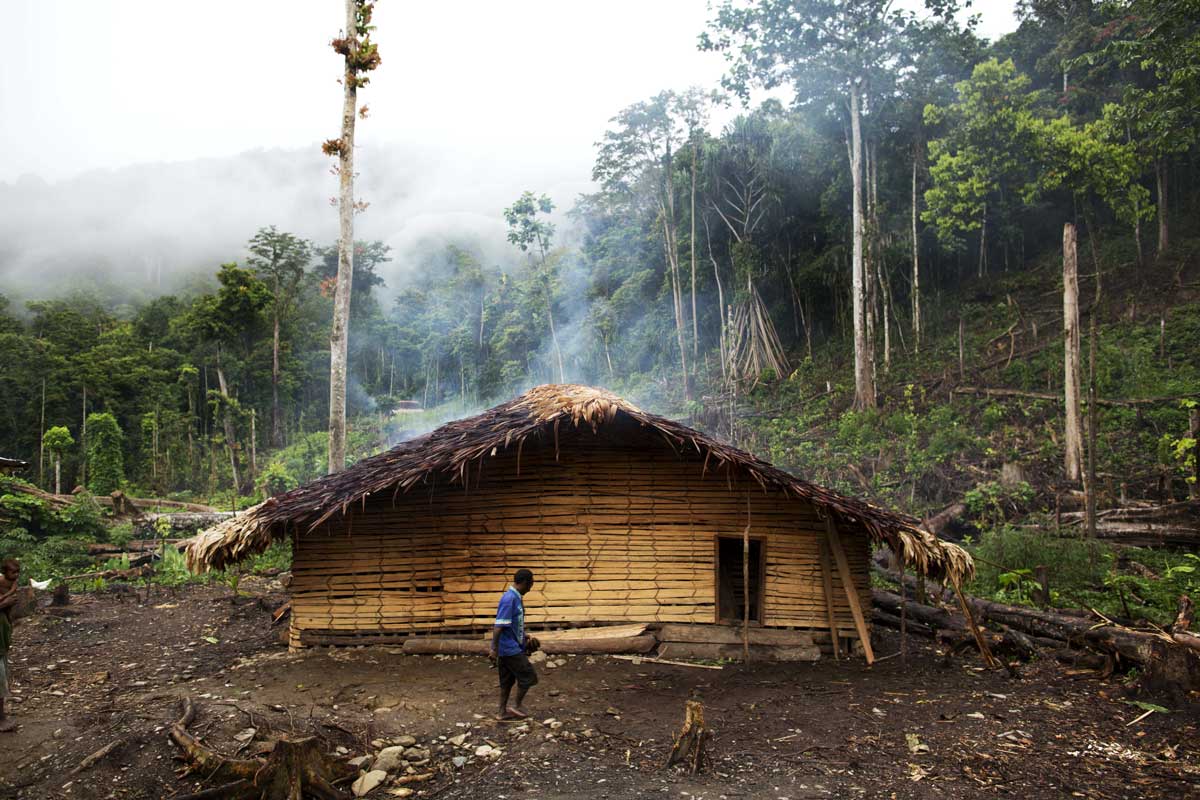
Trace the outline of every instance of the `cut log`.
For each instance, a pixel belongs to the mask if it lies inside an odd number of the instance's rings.
[[[134,533],[141,537],[150,538],[161,535],[163,529],[169,531],[170,538],[185,538],[217,525],[234,516],[233,512],[212,511],[208,512],[185,511],[181,512],[143,514],[134,524]]]
[[[63,577],[63,581],[100,579],[107,580],[119,580],[124,581],[147,577],[153,574],[154,569],[150,564],[128,569],[114,569],[74,575]]]
[[[659,655],[664,658],[679,659],[723,660],[741,660],[744,654],[743,643],[728,644],[689,642],[664,642],[659,647]],[[815,644],[789,646],[749,645],[750,656],[757,661],[815,662],[821,659],[821,649]]]
[[[688,642],[722,644],[740,644],[742,640],[742,632],[734,627],[720,625],[665,623],[661,626],[658,633],[659,640],[663,642]],[[807,646],[814,644],[811,632],[765,628],[751,628],[749,634],[749,644],[754,645]],[[543,636],[539,635],[543,642],[547,641]]]
[[[551,655],[564,654],[600,654],[623,653],[639,654],[650,652],[657,644],[657,639],[652,633],[639,636],[615,638],[565,639],[545,640],[538,636],[542,650]],[[489,641],[474,639],[456,639],[425,637],[411,637],[405,641],[402,648],[406,654],[442,654],[487,655],[489,648]]]

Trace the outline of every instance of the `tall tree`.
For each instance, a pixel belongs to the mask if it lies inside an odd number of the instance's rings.
[[[545,305],[556,363],[559,383],[565,383],[565,369],[554,317],[554,292],[556,280],[549,260],[554,231],[554,225],[539,218],[539,214],[548,216],[554,209],[553,203],[547,195],[537,196],[526,190],[514,204],[503,211],[509,230],[507,240],[524,252],[531,252],[531,256],[536,259],[535,282],[540,290]]]
[[[366,0],[345,0],[346,22],[343,34],[331,43],[334,50],[344,57],[342,126],[340,139],[326,140],[322,148],[327,155],[338,157],[339,193],[339,255],[331,334],[328,472],[333,473],[344,469],[346,459],[346,400],[348,337],[354,242],[353,214],[366,208],[364,204],[353,199],[353,157],[356,115],[366,118],[367,106],[357,109],[357,91],[370,83],[367,73],[379,67],[380,59],[377,45],[371,41],[373,3]]]
[[[312,248],[310,243],[289,233],[277,231],[275,225],[259,230],[248,244],[249,256],[247,263],[272,289],[271,309],[273,329],[272,348],[272,396],[271,443],[275,448],[283,447],[283,434],[279,399],[281,322],[291,309],[307,268],[312,258]]]
[[[686,400],[692,398],[692,388],[686,341],[686,313],[683,301],[682,279],[679,261],[679,223],[672,171],[676,152],[685,135],[678,114],[677,94],[665,91],[646,101],[636,103],[624,109],[609,122],[614,123],[598,144],[598,153],[592,177],[613,195],[627,197],[636,204],[643,197],[650,198],[657,215],[670,286],[677,344]]]
[[[754,84],[768,88],[791,84],[801,105],[833,101],[842,110],[847,128],[847,151],[852,187],[852,237],[851,280],[855,369],[855,407],[860,409],[876,407],[873,342],[868,327],[868,277],[864,263],[864,115],[869,115],[872,84],[885,82],[901,51],[901,34],[909,21],[908,16],[894,9],[892,0],[756,0],[748,4],[724,0],[700,41],[700,48],[724,52],[730,67],[722,84],[745,99]]]
[[[67,450],[75,444],[74,440],[67,428],[63,426],[55,426],[46,431],[43,440],[44,445],[51,453],[54,459],[55,493],[61,495],[61,465],[62,459]]]

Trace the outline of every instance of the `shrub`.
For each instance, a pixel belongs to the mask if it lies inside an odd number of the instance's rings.
[[[119,489],[124,481],[122,446],[123,435],[113,414],[102,412],[87,415],[87,465],[88,489],[97,494],[110,494]]]

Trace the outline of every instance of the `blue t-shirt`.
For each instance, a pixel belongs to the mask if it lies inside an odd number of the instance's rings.
[[[510,586],[502,596],[499,602],[494,626],[498,628],[502,628],[497,645],[498,649],[498,655],[502,657],[522,654],[524,650],[524,613],[522,596],[515,588]]]

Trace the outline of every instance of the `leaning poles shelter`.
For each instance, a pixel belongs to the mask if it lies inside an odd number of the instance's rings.
[[[806,632],[827,651],[839,652],[858,640],[869,661],[869,550],[872,542],[889,547],[912,570],[959,586],[974,570],[969,554],[922,529],[917,520],[806,482],[742,451],[671,420],[645,412],[608,391],[576,385],[543,385],[483,413],[451,423],[336,473],[275,497],[197,536],[186,549],[189,568],[198,571],[224,567],[266,549],[275,540],[290,538],[293,546],[292,615],[289,639],[292,645],[397,641],[418,635],[468,635],[491,627],[497,598],[517,567],[532,568],[538,580],[527,601],[527,624],[535,629],[638,623],[671,627],[683,641],[704,641],[677,633],[690,625],[737,625],[735,643],[766,642],[790,629]]]

